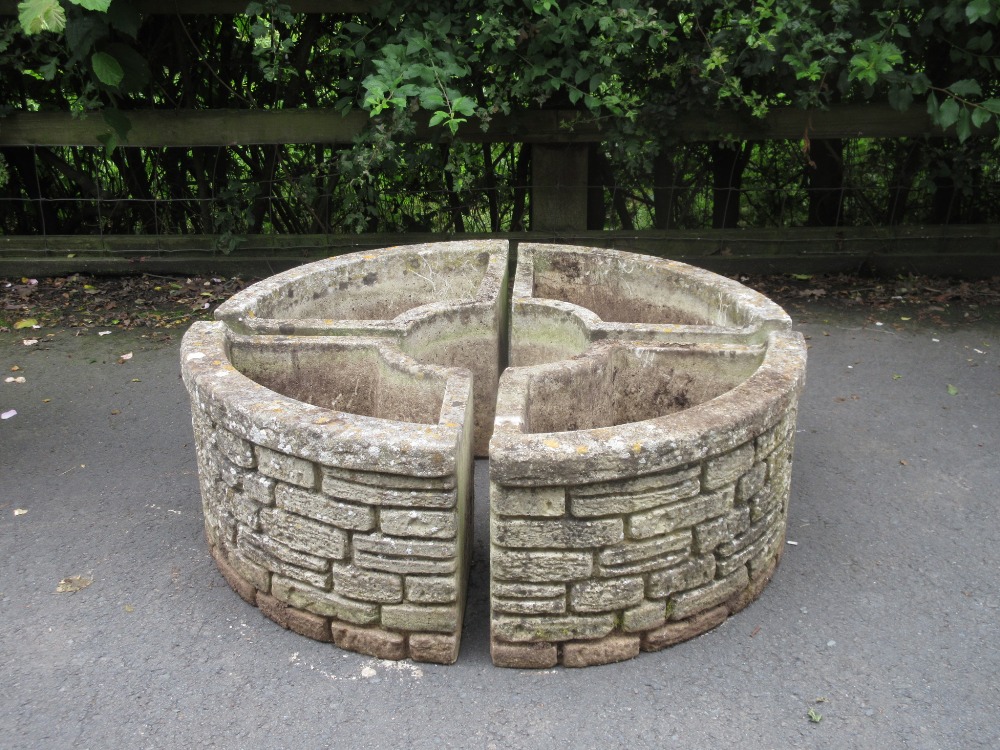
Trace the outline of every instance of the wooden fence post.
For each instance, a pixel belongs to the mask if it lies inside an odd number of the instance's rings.
[[[588,144],[532,144],[531,215],[531,230],[537,231],[587,230],[588,170]]]

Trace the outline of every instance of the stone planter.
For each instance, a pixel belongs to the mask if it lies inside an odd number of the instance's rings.
[[[717,625],[757,597],[773,572],[783,544],[797,398],[804,380],[805,346],[780,308],[742,285],[682,264],[602,249],[521,245],[508,320],[506,244],[471,242],[396,248],[321,261],[265,280],[220,306],[217,322],[193,325],[182,345],[182,372],[191,397],[208,540],[217,563],[234,590],[279,623],[315,638],[376,656],[448,663],[457,659],[471,541],[473,453],[491,458],[491,646],[495,664],[514,667],[581,666],[617,661],[690,638]]]

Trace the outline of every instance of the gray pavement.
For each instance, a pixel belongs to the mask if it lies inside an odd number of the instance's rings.
[[[617,665],[579,670],[516,671],[492,668],[488,656],[485,465],[478,466],[476,551],[462,653],[454,666],[380,662],[286,632],[230,592],[209,558],[203,536],[188,406],[178,367],[179,334],[165,342],[118,330],[104,336],[33,330],[40,344],[24,347],[22,332],[0,336],[0,378],[24,376],[26,383],[0,383],[0,412],[18,411],[0,425],[0,748],[747,748],[1000,748],[1000,324],[921,327],[896,315],[876,326],[869,310],[850,315],[814,313],[796,321],[811,345],[807,387],[800,409],[787,549],[781,567],[759,601],[709,634],[669,650]],[[78,574],[94,580],[77,593],[55,593],[60,580]]]

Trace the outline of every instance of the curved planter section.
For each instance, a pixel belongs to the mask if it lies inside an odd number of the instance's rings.
[[[383,341],[350,337],[242,337],[218,323],[196,323],[185,336],[181,351],[182,371],[191,399],[207,538],[219,569],[240,596],[282,625],[313,638],[381,658],[451,663],[458,657],[471,535],[471,377],[467,371],[420,365]]]
[[[757,597],[775,570],[784,542],[796,408],[805,373],[805,345],[782,310],[762,296],[734,282],[675,262],[605,251],[556,246],[522,247],[512,298],[511,368],[501,378],[491,455],[491,648],[494,664],[510,667],[586,666],[620,661],[681,642],[713,628]]]

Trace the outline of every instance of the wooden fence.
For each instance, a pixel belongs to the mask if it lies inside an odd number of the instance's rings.
[[[531,231],[500,235],[516,241],[551,241],[607,246],[673,257],[721,271],[804,272],[866,269],[881,272],[937,272],[968,276],[1000,274],[1000,229],[990,225],[962,226],[830,227],[785,229],[680,231],[587,231],[589,146],[607,137],[597,124],[580,118],[579,112],[551,110],[518,113],[494,119],[487,134],[474,125],[461,128],[455,137],[468,141],[528,143],[532,145]],[[58,274],[79,271],[100,273],[169,272],[267,273],[323,256],[363,248],[483,235],[359,235],[252,236],[233,254],[220,253],[212,236],[0,236],[0,275]],[[366,125],[368,113],[354,112],[344,116],[331,110],[290,110],[133,111],[128,145],[150,147],[297,143],[350,144]],[[671,138],[688,142],[858,138],[954,136],[935,127],[921,108],[899,113],[883,104],[844,105],[819,112],[777,108],[762,120],[727,112],[682,117],[665,125]],[[98,136],[107,130],[99,117],[79,118],[63,112],[22,112],[0,119],[0,147],[33,146],[98,146]],[[141,0],[145,13],[220,14],[241,12],[244,4],[223,0]],[[291,2],[294,11],[309,13],[364,13],[368,4],[349,0]],[[441,135],[425,125],[417,129],[415,141],[429,141]],[[0,15],[16,13],[15,0],[0,0]],[[992,121],[977,134],[996,135],[996,125]]]

